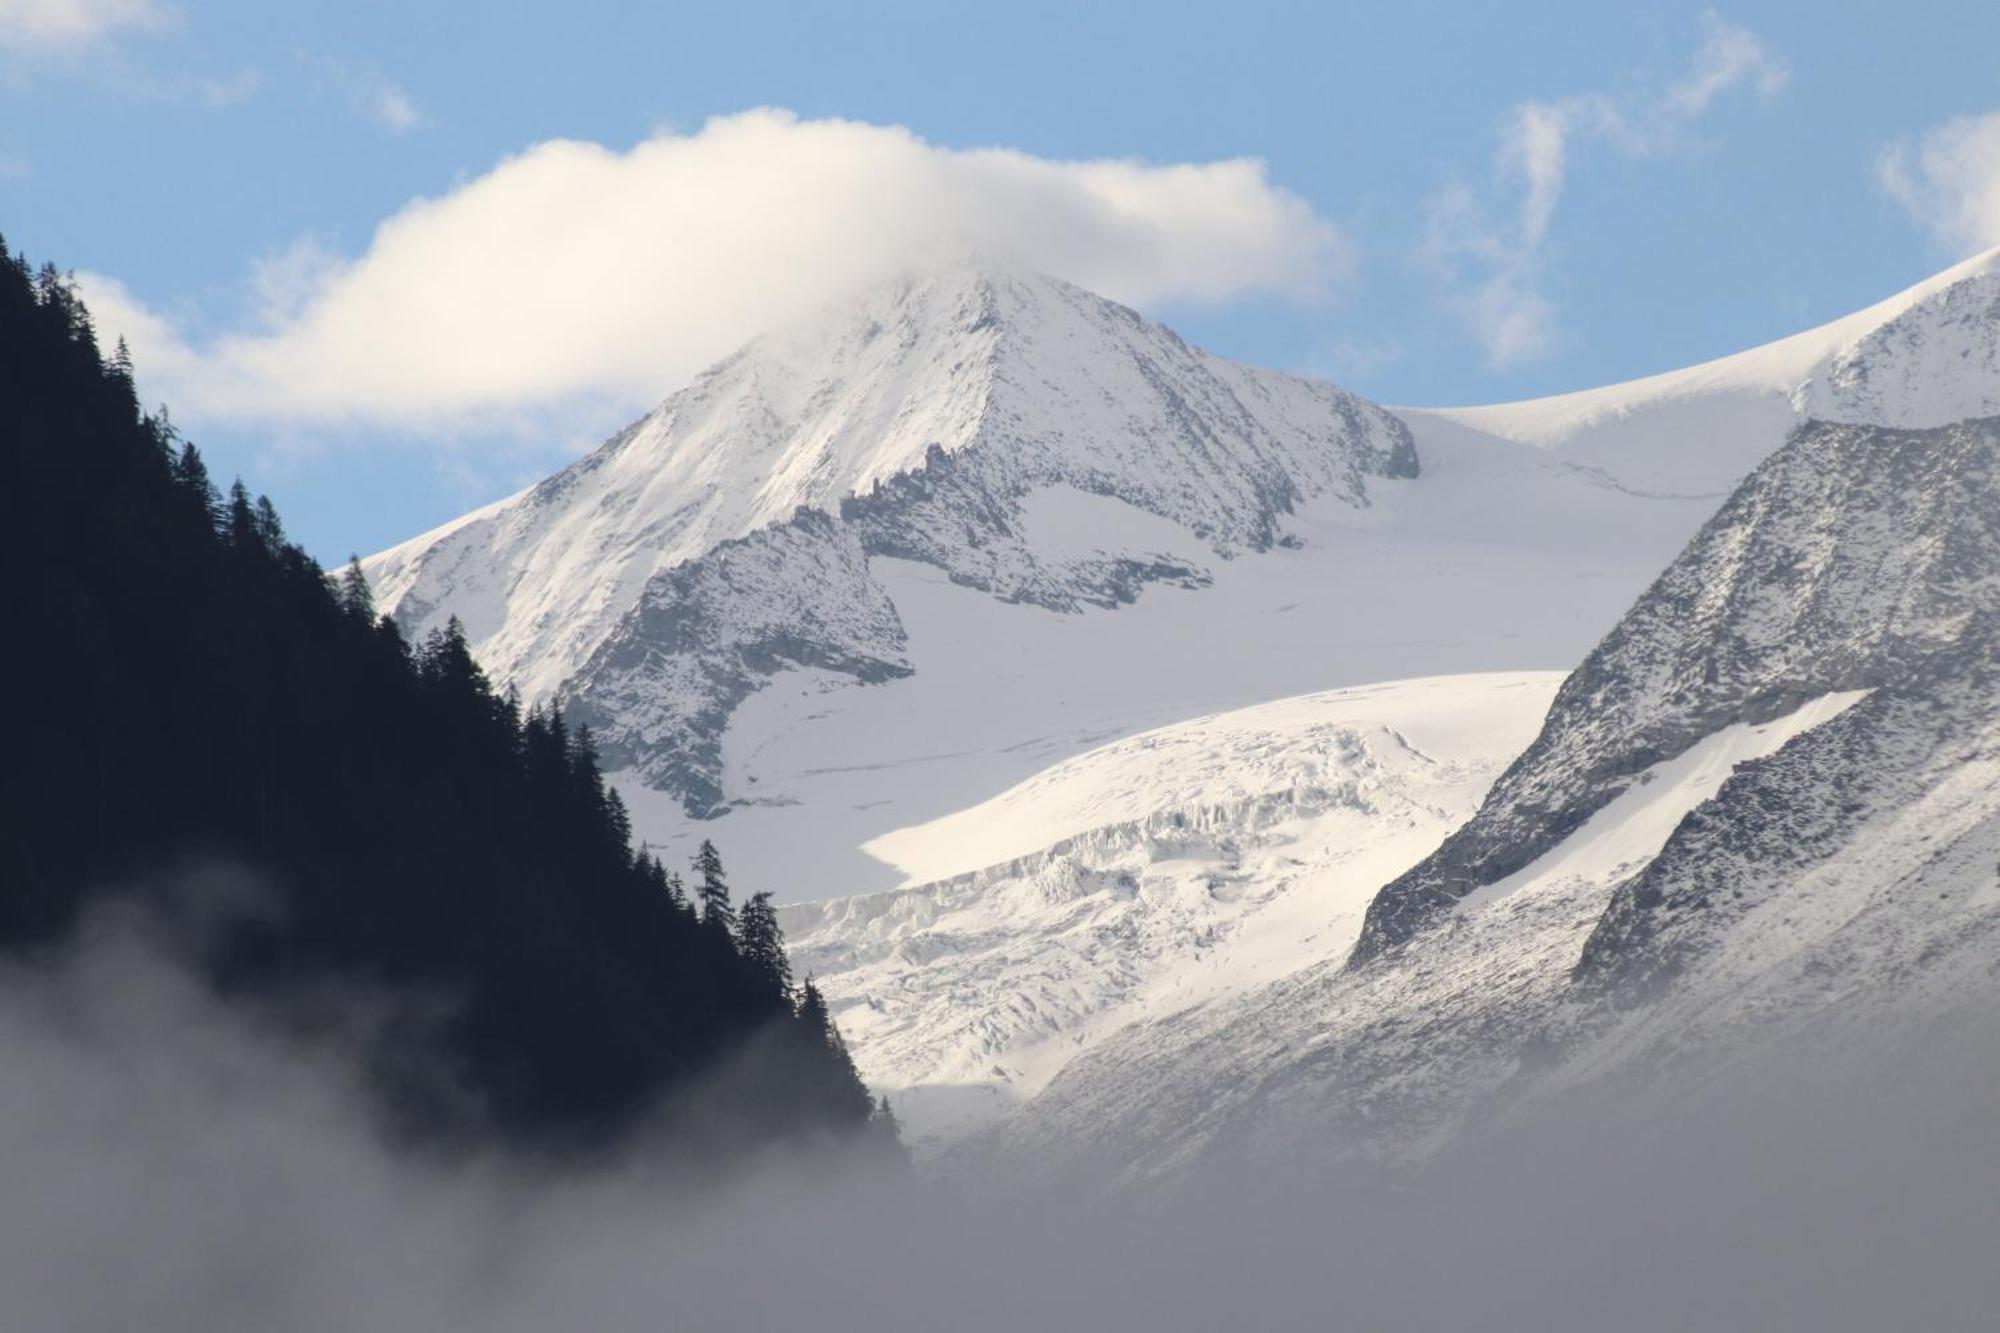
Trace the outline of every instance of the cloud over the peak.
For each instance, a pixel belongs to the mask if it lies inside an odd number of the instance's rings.
[[[1423,244],[1424,256],[1447,278],[1462,322],[1496,369],[1517,364],[1547,352],[1554,335],[1555,308],[1543,291],[1544,248],[1578,148],[1599,143],[1634,157],[1669,151],[1727,92],[1746,87],[1763,99],[1777,94],[1789,80],[1789,67],[1754,34],[1710,11],[1701,16],[1702,41],[1682,71],[1669,79],[1638,83],[1623,93],[1587,92],[1556,99],[1530,99],[1507,109],[1498,126],[1489,187],[1480,191],[1458,182],[1433,197]]]
[[[175,13],[159,0],[0,0],[0,48],[39,50],[74,50],[122,29],[158,29],[172,23]]]
[[[958,150],[931,144],[907,129],[759,110],[712,120],[692,134],[660,133],[625,152],[578,140],[542,142],[436,197],[415,200],[381,223],[360,256],[265,266],[253,312],[242,325],[209,339],[192,339],[106,278],[83,282],[104,333],[130,339],[148,392],[209,419],[358,421],[434,430],[579,399],[644,403],[768,325],[932,252],[975,253],[1037,267],[1125,301],[1220,301],[1251,293],[1317,294],[1338,280],[1347,260],[1341,234],[1252,160],[1158,165],[1128,160],[1054,161],[1007,149]]]
[[[1915,139],[1892,144],[1878,159],[1877,178],[1882,187],[1945,246],[1957,253],[1973,253],[2000,243],[2000,111],[1982,115],[1957,117],[1931,128]]]

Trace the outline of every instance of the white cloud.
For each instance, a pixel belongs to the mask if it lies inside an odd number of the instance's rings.
[[[714,120],[692,134],[661,133],[624,153],[576,140],[541,143],[441,196],[413,201],[380,225],[363,255],[343,262],[309,246],[259,270],[255,318],[241,329],[195,344],[108,278],[84,278],[101,330],[129,337],[149,396],[164,396],[189,417],[382,423],[439,432],[584,400],[642,405],[765,327],[929,253],[972,251],[1041,268],[1126,301],[1221,301],[1250,292],[1325,293],[1345,269],[1346,249],[1338,232],[1250,160],[1159,166],[1124,160],[1052,161],[1005,149],[955,150],[929,144],[906,129],[759,110]]]
[[[1538,245],[1547,231],[1564,183],[1571,123],[1578,110],[1569,105],[1527,101],[1512,110],[1501,135],[1500,160],[1504,172],[1519,179],[1523,189],[1519,230],[1525,242]]]
[[[356,114],[394,133],[404,133],[427,124],[426,118],[412,96],[378,69],[366,63],[328,57],[306,56],[301,58],[314,72],[321,87],[345,100]]]
[[[1914,141],[1892,145],[1877,161],[1878,183],[1945,246],[1958,253],[1973,253],[2000,243],[2000,112],[1960,117],[1931,128]]]
[[[1761,97],[1773,96],[1789,82],[1789,65],[1768,51],[1753,32],[1726,22],[1712,10],[1703,15],[1704,39],[1686,76],[1667,88],[1661,108],[1670,115],[1693,117],[1704,114],[1717,96],[1742,84],[1750,84]]]
[[[157,0],[0,0],[0,47],[37,50],[71,50],[83,47],[120,29],[159,29],[174,22],[174,11]]]
[[[1555,308],[1541,289],[1545,246],[1577,147],[1600,142],[1635,156],[1671,149],[1689,124],[1706,114],[1724,93],[1746,86],[1765,99],[1781,91],[1790,76],[1785,62],[1770,53],[1754,33],[1729,23],[1711,11],[1702,16],[1703,39],[1685,71],[1673,79],[1621,95],[1593,92],[1557,99],[1524,101],[1509,109],[1500,122],[1492,166],[1493,186],[1483,193],[1457,183],[1433,197],[1423,248],[1424,256],[1448,279],[1463,324],[1485,351],[1489,365],[1501,369],[1545,354],[1554,343]],[[1512,201],[1508,207],[1490,197],[1496,194]]]

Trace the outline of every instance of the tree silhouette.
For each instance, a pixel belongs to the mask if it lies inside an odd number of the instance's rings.
[[[747,964],[778,994],[789,998],[792,987],[790,964],[784,947],[783,936],[769,890],[751,894],[740,913],[738,932],[739,951]]]
[[[703,925],[711,930],[733,939],[737,930],[737,920],[723,866],[718,852],[711,840],[703,839],[693,863],[693,868],[699,879],[696,891]]]
[[[421,996],[425,1023],[404,1023],[422,1052],[384,1051],[371,1063],[387,1104],[416,1126],[456,1134],[490,1130],[570,1149],[622,1131],[662,1104],[685,1105],[687,1144],[866,1125],[866,1093],[816,1025],[795,1016],[767,953],[754,963],[737,952],[719,854],[706,847],[702,923],[658,861],[631,844],[624,805],[604,782],[588,733],[571,736],[559,710],[522,710],[492,687],[455,620],[412,649],[394,620],[379,616],[357,563],[332,581],[286,535],[276,507],[237,484],[219,498],[203,457],[163,410],[146,417],[135,406],[128,352],[101,358],[87,311],[55,268],[33,271],[0,242],[0,555],[10,576],[0,690],[14,706],[0,760],[0,949],[34,949],[66,938],[93,904],[115,890],[176,912],[173,878],[224,862],[257,870],[278,909],[223,923],[202,967],[229,997],[360,981],[374,994]],[[700,1100],[671,1096],[698,1086],[717,1089]]]
[[[351,557],[340,578],[337,595],[342,610],[351,618],[363,624],[370,624],[376,619],[373,595],[357,555]]]

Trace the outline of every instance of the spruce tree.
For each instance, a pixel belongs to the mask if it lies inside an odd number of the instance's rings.
[[[174,466],[174,475],[189,498],[196,506],[209,531],[220,531],[221,509],[219,496],[198,448],[190,441],[184,442]],[[168,442],[178,438],[163,408],[159,417]]]
[[[239,477],[231,486],[224,518],[226,538],[230,546],[240,554],[269,552],[262,539],[255,509],[247,489]]]
[[[372,593],[357,556],[352,556],[340,578],[337,595],[341,610],[361,624],[372,624],[376,618]]]
[[[782,931],[768,890],[751,894],[742,909],[739,926],[739,948],[742,956],[763,979],[775,994],[790,1002],[792,980],[789,962],[784,945]]]
[[[737,919],[719,854],[711,841],[703,839],[693,863],[693,869],[699,877],[697,892],[703,925],[734,937],[737,929]]]
[[[865,1122],[873,1115],[874,1105],[859,1077],[845,1042],[832,1018],[823,995],[809,976],[801,988],[797,1014],[802,1029],[801,1036],[831,1063],[824,1071],[823,1095],[846,1105],[855,1119]]]
[[[267,495],[258,495],[253,510],[255,528],[259,539],[266,551],[275,554],[281,552],[288,544],[282,522],[275,507]]]

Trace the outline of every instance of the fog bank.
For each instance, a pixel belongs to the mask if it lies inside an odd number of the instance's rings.
[[[392,1147],[375,1133],[362,1079],[338,1041],[302,1042],[286,1028],[211,999],[130,919],[106,918],[63,956],[8,967],[0,985],[0,1315],[7,1329],[221,1330],[860,1329],[1966,1329],[1990,1327],[2000,1299],[1999,1045],[1995,1025],[1913,1046],[1895,1068],[1829,1078],[1803,1068],[1685,1100],[1670,1117],[1640,1118],[1616,1105],[1570,1104],[1524,1127],[1469,1143],[1419,1172],[1379,1173],[1293,1162],[1215,1165],[1196,1180],[1134,1196],[1031,1194],[804,1159],[765,1162],[727,1189],[678,1185],[643,1147],[616,1161],[554,1168],[477,1152],[451,1160]]]

